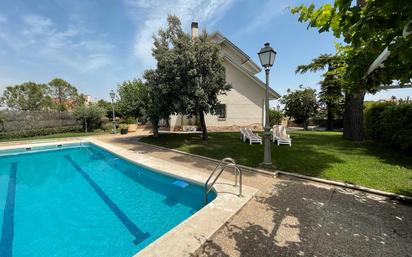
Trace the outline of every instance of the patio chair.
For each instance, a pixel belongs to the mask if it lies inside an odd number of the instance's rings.
[[[262,139],[258,134],[254,134],[250,128],[241,128],[240,130],[241,134],[241,138],[245,143],[247,139],[248,140],[250,144],[255,143],[263,144],[262,143]]]
[[[284,126],[280,125],[275,125],[273,126],[272,135],[272,140],[273,142],[277,142],[277,145],[284,144],[291,146],[291,139],[289,135],[287,134],[286,129]]]

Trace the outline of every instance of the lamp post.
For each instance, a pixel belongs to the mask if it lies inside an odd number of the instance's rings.
[[[112,101],[112,134],[114,134],[118,131],[116,131],[115,114],[114,105],[114,100],[116,95],[114,91],[112,90],[111,89],[110,96],[110,97]]]
[[[269,72],[274,62],[277,53],[272,48],[269,43],[265,43],[263,47],[258,54],[262,66],[265,70],[266,78],[265,102],[265,113],[264,136],[264,157],[263,166],[270,168],[272,167],[271,152],[271,148],[270,135],[271,137],[269,118]]]

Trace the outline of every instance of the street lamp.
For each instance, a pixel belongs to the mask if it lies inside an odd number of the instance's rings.
[[[270,135],[271,137],[269,118],[269,97],[268,93],[269,89],[269,72],[274,62],[277,53],[272,48],[269,43],[265,43],[263,47],[258,54],[262,66],[265,70],[266,78],[265,102],[265,114],[264,137],[264,157],[263,166],[270,168],[272,167],[271,154],[271,148]]]
[[[110,95],[110,97],[112,101],[112,134],[114,134],[118,131],[116,131],[115,114],[114,105],[114,101],[116,94],[113,90],[111,90]]]

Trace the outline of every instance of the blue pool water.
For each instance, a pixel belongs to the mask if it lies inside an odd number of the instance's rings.
[[[203,188],[195,184],[158,173],[126,161],[92,144],[81,146],[65,146],[51,150],[47,148],[9,151],[0,153],[0,257],[23,256],[80,256],[84,257],[93,256],[131,256],[164,234],[203,207]],[[212,194],[210,200],[216,195]]]

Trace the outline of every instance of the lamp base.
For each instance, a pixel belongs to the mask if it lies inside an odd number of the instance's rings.
[[[266,169],[272,171],[272,170],[274,171],[276,170],[276,166],[272,163],[265,163],[263,162],[258,165],[261,168]]]

